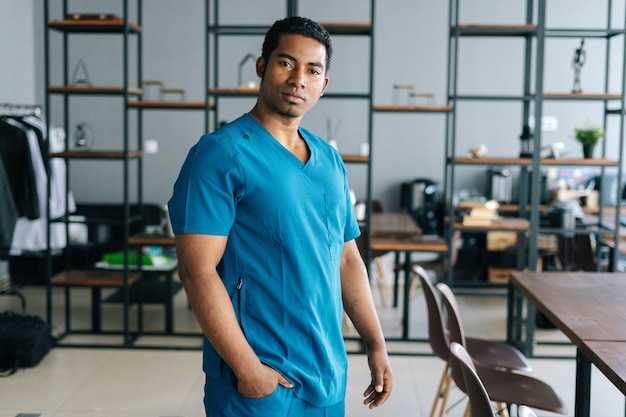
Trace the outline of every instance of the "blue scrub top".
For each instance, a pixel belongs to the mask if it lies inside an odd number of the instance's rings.
[[[300,133],[311,151],[311,157],[305,164],[272,137],[254,118],[247,114],[209,135],[204,135],[191,150],[182,168],[169,204],[169,211],[174,233],[192,233],[228,236],[228,242],[218,271],[231,297],[240,323],[248,341],[262,362],[276,369],[294,384],[295,395],[317,406],[329,406],[345,398],[347,361],[341,328],[343,308],[341,298],[339,263],[344,243],[357,237],[359,230],[351,205],[345,167],[339,154],[322,139],[301,128]],[[220,358],[209,343],[204,344],[204,369],[208,376],[218,377]]]

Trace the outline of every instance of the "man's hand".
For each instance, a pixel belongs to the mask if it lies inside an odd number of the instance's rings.
[[[392,381],[393,377],[391,367],[386,352],[368,352],[368,361],[371,373],[372,379],[370,384],[364,392],[363,395],[365,398],[363,403],[369,406],[369,409],[373,409],[381,405],[386,401],[390,394],[392,389]]]
[[[286,380],[282,375],[272,368],[266,365],[262,364],[257,371],[248,375],[244,378],[238,380],[238,384],[237,388],[239,393],[243,396],[249,398],[261,398],[269,395],[276,390],[277,384],[287,388],[293,388],[293,384]]]

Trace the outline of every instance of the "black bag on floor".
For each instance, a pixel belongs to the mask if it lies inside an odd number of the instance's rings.
[[[38,364],[49,351],[52,345],[51,326],[37,316],[24,315],[9,311],[0,313],[0,371],[4,372],[5,376],[15,373],[19,368],[32,367]]]

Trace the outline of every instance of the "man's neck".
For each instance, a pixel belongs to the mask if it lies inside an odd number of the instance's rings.
[[[264,111],[257,105],[248,113],[264,127],[275,139],[288,148],[300,140],[298,130],[301,117],[297,118],[292,118],[275,113],[272,113]]]
[[[300,136],[298,129],[301,118],[291,118],[274,113],[263,112],[257,104],[249,113],[252,117],[264,127],[271,135],[277,141],[301,160],[301,161],[306,162],[310,156],[310,152],[306,143]]]

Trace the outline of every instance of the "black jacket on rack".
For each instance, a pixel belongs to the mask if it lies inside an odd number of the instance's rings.
[[[2,159],[7,180],[10,186],[13,201],[20,217],[24,216],[30,219],[36,219],[40,217],[39,202],[37,193],[36,180],[31,160],[31,155],[26,132],[19,128],[6,122],[6,118],[0,118],[0,159]]]
[[[4,168],[4,164],[2,158],[0,158],[0,256],[2,256],[3,252],[11,246],[12,238],[16,223],[19,216],[17,208],[15,204],[10,183],[8,177]]]
[[[66,190],[66,162],[59,158],[48,160],[47,153],[57,151],[65,147],[64,132],[53,126],[49,129],[45,121],[34,115],[6,116],[0,118],[0,153],[13,199],[18,215],[12,235],[10,249],[10,256],[18,256],[24,253],[39,252],[48,249],[63,249],[67,244],[65,225],[58,223],[49,225],[46,213],[49,209],[50,218],[56,218],[75,210],[74,197]],[[4,236],[0,236],[0,241],[9,240],[8,232]],[[5,229],[10,231],[9,225]]]

